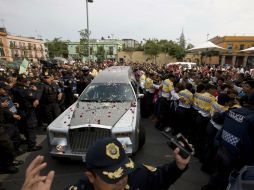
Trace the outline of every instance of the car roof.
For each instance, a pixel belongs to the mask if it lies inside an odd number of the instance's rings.
[[[129,83],[131,79],[132,70],[130,66],[114,66],[107,68],[98,74],[91,83]]]

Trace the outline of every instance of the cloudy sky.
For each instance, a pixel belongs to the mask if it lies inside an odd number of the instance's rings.
[[[197,45],[205,41],[208,33],[210,38],[215,36],[232,35],[254,35],[254,0],[94,0],[94,3],[89,3],[89,18],[90,22],[91,38],[98,38],[112,36],[119,39],[126,38],[132,38],[140,41],[144,39],[152,38],[174,40],[178,39],[183,28],[187,42]],[[86,11],[85,0],[0,0],[0,26],[5,26],[10,33],[18,35],[33,36],[41,35],[45,39],[52,39],[55,37],[60,37],[74,41],[79,40],[79,35],[78,31],[86,27]]]

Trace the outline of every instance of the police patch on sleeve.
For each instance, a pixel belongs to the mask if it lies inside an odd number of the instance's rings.
[[[153,172],[157,171],[157,167],[156,169],[155,167],[143,164],[143,166],[145,166],[149,171]]]

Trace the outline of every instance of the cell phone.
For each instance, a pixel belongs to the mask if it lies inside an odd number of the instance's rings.
[[[185,137],[180,133],[176,135],[177,140],[183,143],[184,144],[184,148],[192,154],[194,153],[194,150],[193,149],[188,142],[187,142]]]
[[[180,149],[179,154],[181,157],[185,159],[188,158],[191,154],[188,150],[184,149],[186,148],[184,147],[178,142],[177,138],[169,135],[164,132],[161,133],[169,140],[167,143],[168,146],[173,150],[174,150],[178,147]]]

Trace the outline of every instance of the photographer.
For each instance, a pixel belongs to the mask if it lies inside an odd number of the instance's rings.
[[[86,176],[79,180],[77,184],[71,186],[66,189],[73,190],[101,190],[126,189],[153,190],[168,189],[183,173],[187,168],[187,166],[190,160],[190,157],[183,159],[179,154],[179,148],[174,149],[174,159],[176,160],[169,164],[165,164],[157,168],[150,166],[142,164],[135,163],[126,155],[122,145],[119,141],[113,138],[108,138],[99,141],[89,148],[86,157],[86,161],[87,171],[85,172]]]
[[[157,168],[143,164],[135,163],[126,155],[122,145],[117,139],[111,138],[107,138],[96,142],[92,147],[90,147],[87,153],[86,162],[87,171],[85,172],[86,176],[79,180],[78,183],[67,188],[70,190],[109,190],[120,189],[122,190],[127,189],[132,190],[136,189],[143,190],[161,190],[168,189],[187,169],[190,158],[184,159],[179,155],[179,148],[174,150],[174,159],[176,160],[169,164],[165,164]],[[26,171],[26,177],[21,190],[50,190],[54,176],[54,171],[50,171],[46,176],[42,176],[40,173],[48,164],[43,163],[44,157],[42,156],[37,156],[28,167]]]

